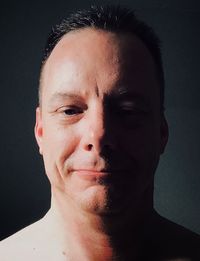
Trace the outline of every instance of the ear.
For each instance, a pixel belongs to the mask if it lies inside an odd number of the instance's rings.
[[[169,133],[168,124],[165,117],[164,113],[162,113],[161,118],[161,122],[160,131],[161,135],[160,150],[160,154],[163,154],[168,141]]]
[[[39,147],[39,152],[42,156],[42,147],[43,133],[42,118],[42,114],[41,109],[42,108],[38,107],[36,109],[36,119],[34,131],[36,140]]]

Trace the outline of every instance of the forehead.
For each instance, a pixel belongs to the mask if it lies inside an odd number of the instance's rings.
[[[146,94],[151,93],[152,89],[158,84],[156,73],[156,67],[150,52],[139,38],[130,34],[118,34],[90,28],[85,28],[68,33],[58,42],[47,61],[44,67],[42,77],[42,86],[43,90],[42,100],[55,92],[71,91],[86,94],[91,93],[95,90],[105,93],[112,92],[119,88],[129,88],[129,91],[135,91],[140,92],[145,90]]]

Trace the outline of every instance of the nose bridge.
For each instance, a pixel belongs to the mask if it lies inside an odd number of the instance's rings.
[[[87,150],[92,150],[92,149],[99,152],[103,149],[104,146],[109,146],[110,141],[108,137],[108,126],[105,125],[107,115],[105,110],[103,104],[99,104],[98,106],[95,105],[92,109],[91,107],[89,111],[85,122],[87,126],[86,125],[86,130],[83,136],[81,137],[84,137],[83,142],[84,148]]]
[[[102,105],[98,106],[95,106],[97,107],[91,109],[90,113],[89,126],[89,133],[90,137],[93,141],[94,142],[100,142],[103,137],[105,133],[105,114],[104,109]]]

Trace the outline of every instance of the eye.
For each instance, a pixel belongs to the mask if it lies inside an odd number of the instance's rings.
[[[144,110],[133,103],[131,102],[125,102],[119,105],[119,113],[125,116],[136,116],[140,115],[145,114],[145,111]]]
[[[145,112],[137,108],[121,108],[121,113],[127,115],[127,116],[130,115],[139,115],[144,113]]]
[[[63,109],[63,113],[66,115],[71,116],[83,113],[83,109],[75,106],[71,106]]]

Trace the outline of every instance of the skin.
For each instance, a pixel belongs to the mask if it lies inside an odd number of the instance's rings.
[[[52,223],[52,230],[67,256],[74,260],[117,260],[117,255],[121,258],[126,255],[137,256],[137,245],[133,246],[130,254],[127,250],[139,233],[139,229],[153,208],[153,185],[154,175],[160,156],[163,152],[167,142],[168,134],[167,124],[163,114],[160,110],[160,91],[155,62],[150,53],[141,40],[135,36],[127,34],[118,34],[92,29],[83,29],[69,33],[63,37],[53,50],[44,67],[41,82],[41,103],[36,112],[35,134],[40,152],[43,156],[46,173],[51,184],[52,192],[52,204],[48,217],[48,222]],[[124,243],[124,237],[126,237],[126,247]]]

